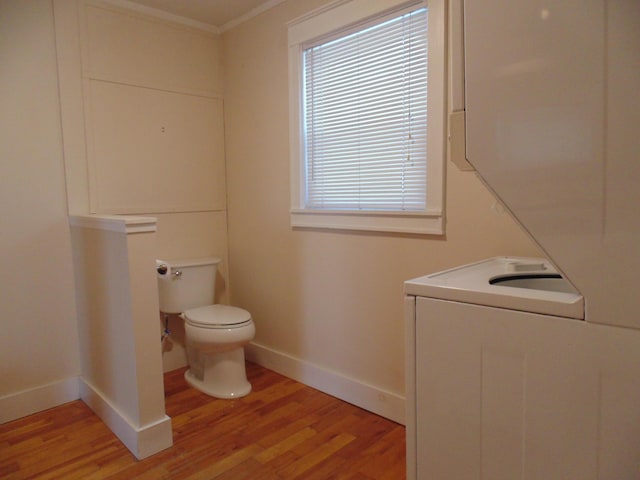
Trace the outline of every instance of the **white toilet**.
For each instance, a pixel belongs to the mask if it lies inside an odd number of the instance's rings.
[[[223,305],[214,305],[216,271],[220,258],[204,258],[193,260],[156,261],[158,280],[160,311],[166,314],[179,314],[184,319],[187,356],[189,367],[185,374],[185,379],[193,387],[211,396],[228,399],[246,396],[251,390],[251,384],[247,381],[244,360],[244,346],[255,336],[255,327],[249,312],[240,308]]]

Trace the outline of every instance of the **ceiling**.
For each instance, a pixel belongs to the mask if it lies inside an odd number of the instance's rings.
[[[222,29],[226,25],[254,12],[256,9],[262,11],[281,2],[283,0],[129,0],[130,2],[162,11]]]

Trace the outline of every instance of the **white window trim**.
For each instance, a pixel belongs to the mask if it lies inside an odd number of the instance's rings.
[[[291,215],[291,227],[342,229],[440,235],[444,233],[444,170],[446,151],[446,101],[447,97],[446,80],[446,0],[411,1],[403,0],[338,0],[288,23],[289,68],[290,169]],[[429,58],[427,132],[428,151],[427,169],[427,210],[420,212],[389,212],[306,210],[303,203],[304,183],[301,162],[304,157],[302,122],[302,49],[305,44],[318,38],[392,11],[402,9],[414,5],[428,5],[428,46]]]

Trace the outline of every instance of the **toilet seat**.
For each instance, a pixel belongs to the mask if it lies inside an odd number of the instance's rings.
[[[185,321],[192,326],[203,328],[218,328],[222,329],[239,328],[248,325],[252,322],[251,316],[249,312],[241,308],[224,305],[216,304],[186,310],[182,315]]]

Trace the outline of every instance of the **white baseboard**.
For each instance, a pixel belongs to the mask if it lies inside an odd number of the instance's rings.
[[[345,376],[335,371],[331,371],[300,359],[253,342],[245,347],[246,359],[328,394],[401,424],[405,423],[405,398],[399,395],[365,383],[359,380]]]
[[[173,442],[171,420],[167,415],[156,421],[140,427],[135,426],[98,391],[84,380],[80,378],[80,397],[138,459],[142,459],[172,446]]]
[[[79,399],[79,394],[78,377],[71,377],[66,379],[30,389],[0,397],[0,424],[4,423],[73,401]]]

